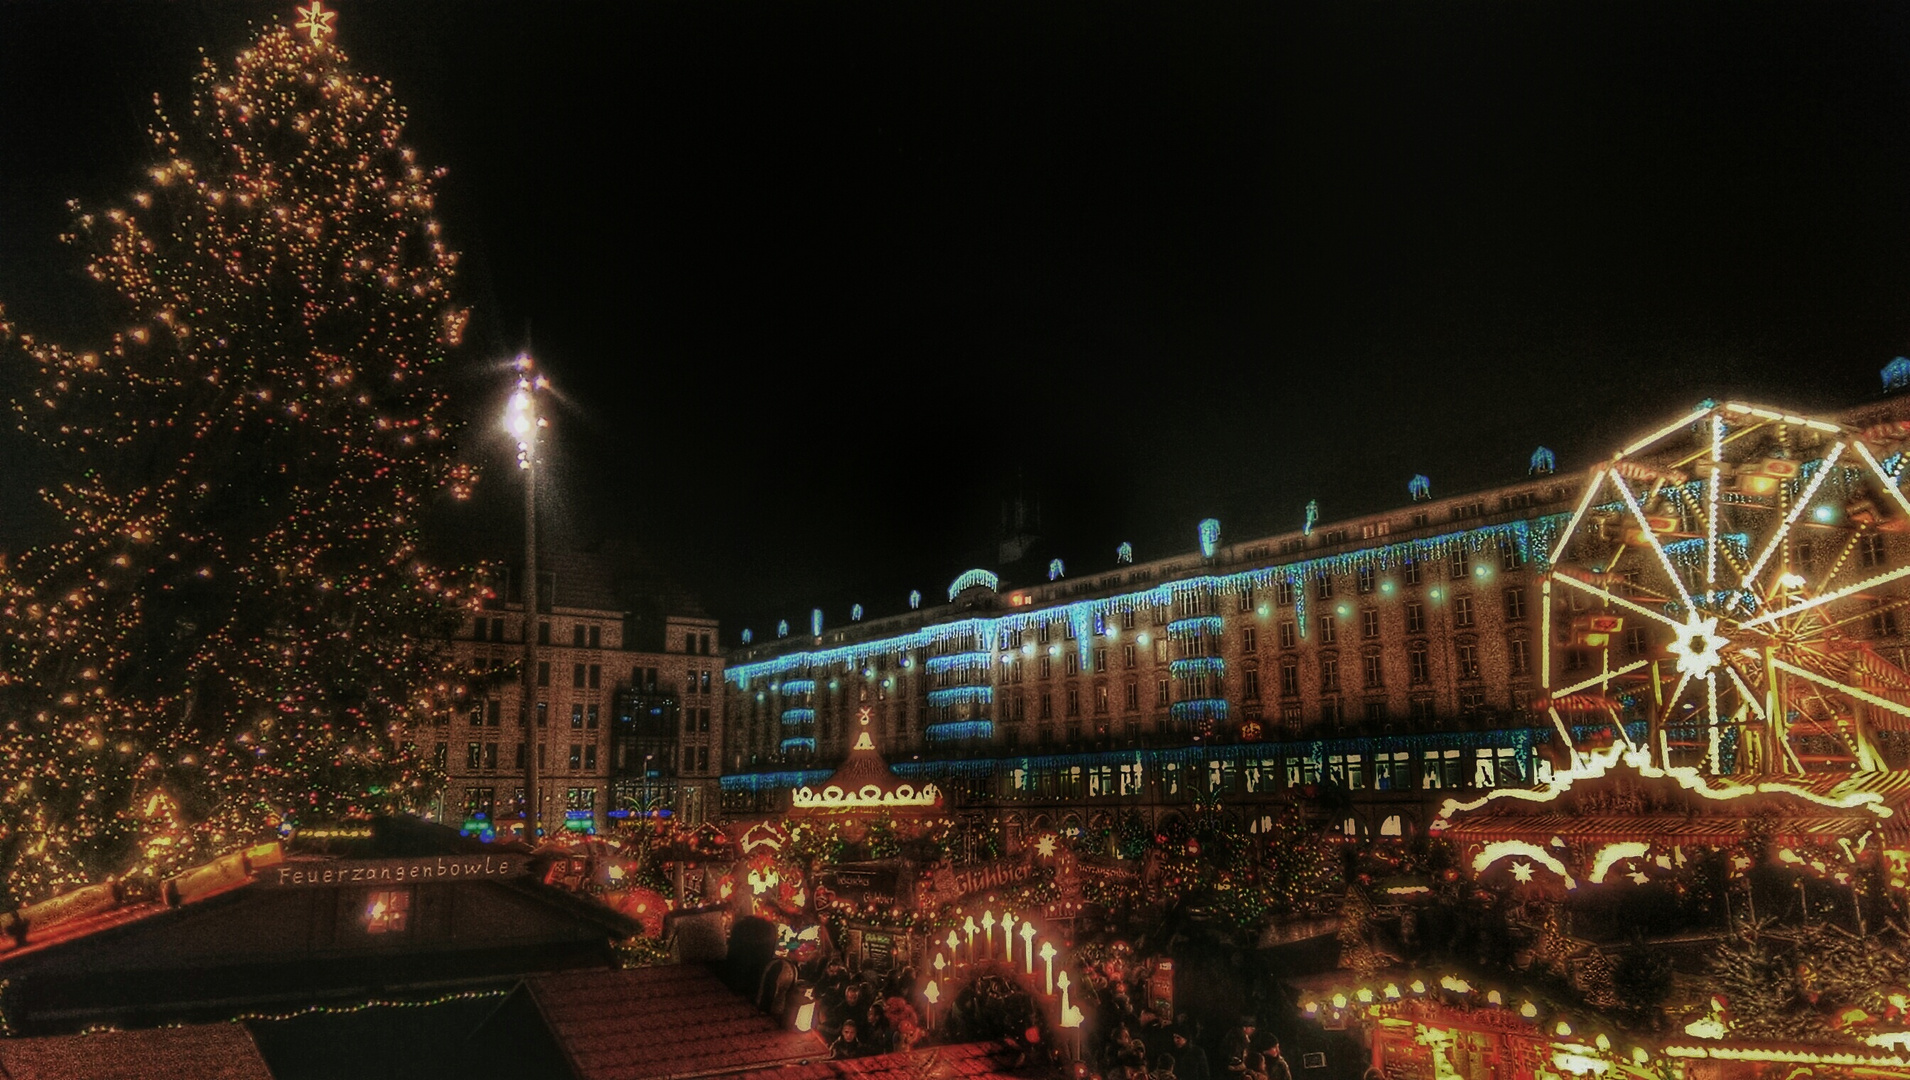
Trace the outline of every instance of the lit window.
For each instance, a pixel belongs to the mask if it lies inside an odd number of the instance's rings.
[[[405,930],[409,906],[410,890],[393,890],[370,893],[365,910],[365,930],[369,934],[401,933]]]

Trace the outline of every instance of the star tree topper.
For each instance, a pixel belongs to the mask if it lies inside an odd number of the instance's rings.
[[[310,7],[298,7],[300,21],[295,25],[295,29],[308,32],[312,43],[316,45],[335,32],[331,24],[337,12],[324,10],[321,0],[312,0]]]

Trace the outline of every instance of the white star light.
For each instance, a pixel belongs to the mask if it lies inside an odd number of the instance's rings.
[[[1677,669],[1680,673],[1701,679],[1721,663],[1719,650],[1729,644],[1729,639],[1716,633],[1718,617],[1702,618],[1694,611],[1687,615],[1685,623],[1678,629],[1676,638],[1667,649],[1677,656]]]
[[[1534,869],[1532,863],[1521,861],[1514,863],[1511,867],[1511,872],[1517,882],[1522,883],[1528,883],[1532,881],[1534,876]]]

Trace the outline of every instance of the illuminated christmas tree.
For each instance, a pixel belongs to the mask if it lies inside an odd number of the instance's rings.
[[[120,208],[80,210],[67,240],[86,253],[88,274],[118,297],[123,325],[97,348],[65,347],[0,324],[24,358],[31,390],[15,403],[23,427],[64,464],[66,480],[45,493],[69,531],[0,568],[0,696],[6,725],[0,793],[0,867],[12,904],[110,873],[157,874],[270,834],[281,824],[404,809],[430,792],[429,764],[405,739],[407,727],[438,709],[455,680],[439,647],[474,592],[420,556],[420,524],[427,501],[470,482],[452,457],[440,372],[466,321],[449,294],[454,259],[433,216],[435,174],[400,142],[405,116],[382,81],[355,73],[329,39],[331,14],[314,3],[296,29],[268,28],[226,68],[207,59],[182,124],[156,109],[149,183]]]

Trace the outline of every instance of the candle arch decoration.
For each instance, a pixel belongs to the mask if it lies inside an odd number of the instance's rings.
[[[1593,471],[1575,510],[1552,542],[1540,599],[1544,631],[1539,644],[1545,714],[1573,748],[1568,726],[1606,719],[1615,740],[1648,752],[1664,765],[1701,760],[1708,771],[1780,775],[1884,769],[1878,732],[1910,732],[1910,674],[1875,651],[1857,631],[1867,619],[1890,616],[1907,601],[1878,592],[1910,574],[1910,563],[1890,566],[1885,538],[1910,526],[1910,503],[1896,485],[1910,423],[1898,422],[1865,429],[1754,405],[1709,402],[1636,440]],[[1637,747],[1621,723],[1644,714],[1645,744]]]

